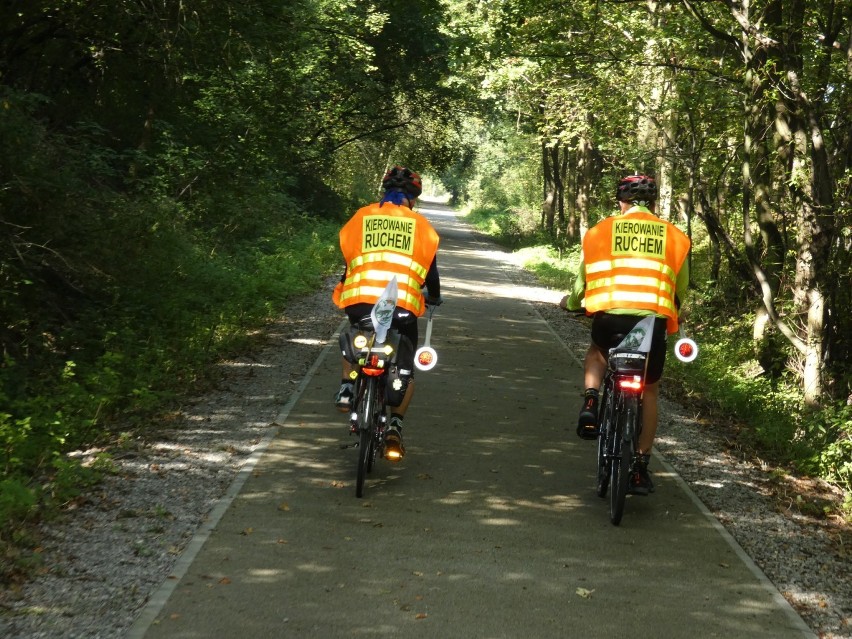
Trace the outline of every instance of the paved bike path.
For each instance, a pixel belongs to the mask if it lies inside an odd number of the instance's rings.
[[[235,488],[240,488],[210,532],[196,538],[176,570],[128,634],[128,638],[285,637],[539,638],[616,636],[777,638],[812,636],[803,622],[658,460],[651,461],[658,491],[648,498],[630,498],[620,527],[609,524],[607,502],[596,497],[594,443],[580,441],[573,432],[581,394],[580,366],[532,307],[521,299],[489,247],[475,240],[448,208],[424,203],[421,208],[443,236],[439,259],[445,303],[435,314],[432,342],[440,357],[436,370],[417,373],[417,392],[404,430],[407,457],[396,466],[379,459],[360,500],[354,497],[356,454],[343,416],[330,405],[340,377],[336,338],[315,367],[297,401],[282,413],[280,431]]]

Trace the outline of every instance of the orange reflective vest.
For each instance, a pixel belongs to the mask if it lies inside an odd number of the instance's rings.
[[[375,203],[359,209],[339,232],[340,245],[346,264],[346,277],[333,291],[333,300],[338,307],[343,308],[358,303],[375,303],[393,277],[398,277],[398,306],[421,316],[426,309],[421,289],[438,248],[439,240],[438,234],[426,218],[404,206],[398,206],[388,202],[382,205]]]
[[[667,318],[667,332],[671,334],[678,331],[678,314],[675,301],[677,275],[686,260],[691,244],[689,237],[672,224],[662,220],[643,207],[635,206],[622,215],[605,219],[587,232],[583,241],[583,256],[586,278],[585,306],[588,313],[618,309],[638,309],[652,312]]]

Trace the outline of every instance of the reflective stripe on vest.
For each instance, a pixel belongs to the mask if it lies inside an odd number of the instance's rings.
[[[429,265],[424,266],[416,262],[410,257],[390,252],[383,251],[374,253],[365,254],[357,257],[348,264],[348,269],[350,272],[363,265],[378,262],[384,262],[398,265],[412,270],[419,276],[425,280],[427,274]]]
[[[371,299],[378,299],[385,290],[385,286],[371,286],[366,285],[348,289],[340,293],[339,300],[342,302],[346,302],[345,306]],[[414,295],[409,292],[399,290],[398,295],[398,301],[402,302],[401,306],[409,308],[418,315],[422,307],[420,300],[420,295]]]

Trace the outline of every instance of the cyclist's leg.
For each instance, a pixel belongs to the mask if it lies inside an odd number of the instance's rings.
[[[584,362],[584,398],[578,418],[577,435],[584,439],[596,439],[599,433],[598,419],[599,405],[599,389],[606,371],[608,350],[614,345],[615,336],[621,329],[622,318],[610,314],[599,312],[594,315],[591,330],[591,338]]]
[[[659,317],[655,323],[652,347],[649,353],[642,407],[642,427],[639,439],[639,448],[637,452],[646,455],[651,453],[658,425],[658,409],[659,387],[665,363],[667,348],[665,326],[665,320]]]
[[[354,377],[353,373],[356,372],[356,366],[350,362],[345,357],[341,357],[341,385],[334,399],[335,405],[339,410],[344,412],[351,409],[354,398]],[[355,304],[345,308],[345,311],[351,325],[355,325],[363,318],[369,315],[372,309],[372,305],[368,304]]]
[[[417,317],[408,312],[402,313],[398,312],[395,316],[392,325],[401,335],[409,340],[411,348],[400,348],[401,359],[398,363],[400,368],[410,371],[409,378],[405,393],[399,405],[391,407],[391,417],[397,417],[401,420],[405,415],[414,394],[414,352],[417,346],[418,334]]]
[[[638,438],[634,471],[631,482],[631,492],[644,495],[656,491],[648,469],[648,464],[658,425],[658,409],[659,387],[665,362],[667,348],[666,343],[665,320],[658,318],[655,323],[652,347],[648,357],[648,361],[642,405],[642,426]]]
[[[639,439],[639,449],[637,452],[644,454],[649,454],[652,449],[658,424],[658,410],[659,382],[645,385],[642,407],[642,427]]]
[[[605,353],[600,347],[591,342],[587,351],[584,361],[584,380],[586,389],[599,389],[603,379],[606,369],[606,357]]]

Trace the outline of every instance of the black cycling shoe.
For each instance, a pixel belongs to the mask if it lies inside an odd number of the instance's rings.
[[[631,472],[630,481],[628,489],[629,494],[644,496],[654,492],[655,489],[647,467],[649,455],[642,455],[635,461]]]
[[[391,418],[391,422],[383,437],[384,445],[384,457],[390,461],[399,461],[405,456],[405,449],[402,441],[401,428],[401,421],[397,418]]]
[[[592,440],[597,439],[600,433],[597,422],[598,416],[598,391],[594,389],[588,389],[585,394],[584,403],[578,418],[577,435],[581,438],[587,440]]]

